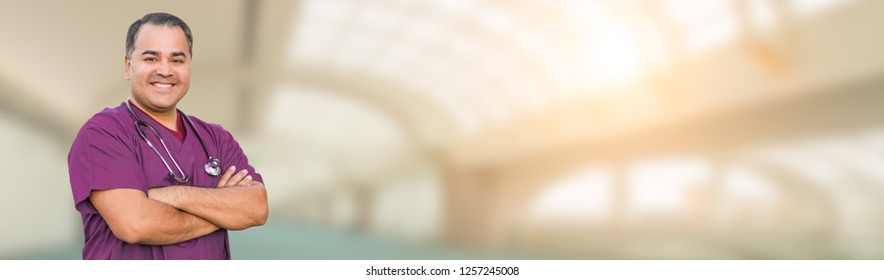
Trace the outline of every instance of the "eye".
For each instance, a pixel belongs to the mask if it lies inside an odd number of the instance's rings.
[[[155,57],[147,57],[143,59],[145,60],[143,61],[154,62],[157,60]]]
[[[184,63],[184,60],[180,59],[177,59],[173,60],[173,63],[177,64],[181,64]]]

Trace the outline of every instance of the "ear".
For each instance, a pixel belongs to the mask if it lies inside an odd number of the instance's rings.
[[[125,77],[127,81],[130,80],[130,72],[131,62],[128,56],[124,56],[124,57]]]

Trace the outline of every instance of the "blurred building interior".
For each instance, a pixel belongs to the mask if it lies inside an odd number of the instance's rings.
[[[635,0],[629,1],[329,0],[269,1],[258,0],[114,2],[90,1],[12,1],[0,8],[0,149],[3,196],[0,200],[0,259],[79,258],[83,238],[81,220],[73,205],[65,159],[76,131],[94,112],[120,104],[129,93],[122,66],[127,25],[147,12],[168,11],[187,21],[194,33],[191,86],[179,109],[229,129],[266,181],[272,217],[266,226],[230,234],[234,259],[799,259],[884,259],[884,187],[884,44],[884,0]]]

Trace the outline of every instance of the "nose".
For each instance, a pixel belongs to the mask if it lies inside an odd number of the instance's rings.
[[[173,74],[172,69],[172,68],[169,61],[164,60],[159,63],[159,64],[155,71],[157,75],[164,77],[168,77],[172,75]]]

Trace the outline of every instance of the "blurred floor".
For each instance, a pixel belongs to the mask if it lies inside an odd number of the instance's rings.
[[[271,220],[264,226],[241,232],[230,232],[230,238],[232,254],[234,260],[262,259],[295,260],[338,260],[357,259],[361,260],[440,259],[505,259],[536,258],[536,256],[522,255],[511,253],[499,253],[495,254],[448,248],[424,243],[406,242],[375,236],[369,236],[356,232],[325,230],[308,225],[291,223],[287,221]],[[70,244],[17,255],[0,255],[0,259],[51,260],[52,259],[81,259],[82,244]]]

